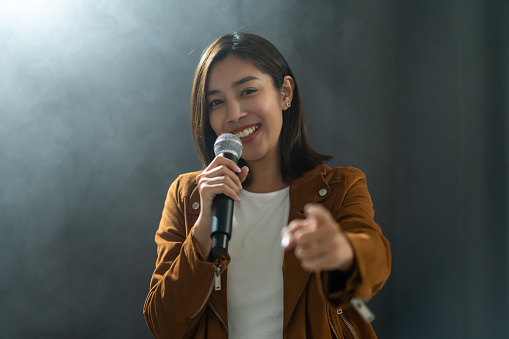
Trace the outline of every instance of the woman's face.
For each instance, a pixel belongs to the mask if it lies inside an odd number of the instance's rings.
[[[210,124],[217,136],[226,133],[233,133],[239,137],[243,144],[243,151],[242,158],[247,162],[262,160],[268,158],[277,160],[278,152],[278,142],[283,122],[282,111],[287,109],[286,102],[287,98],[282,93],[286,86],[281,90],[276,89],[270,76],[262,72],[251,63],[234,55],[229,55],[224,59],[216,63],[209,71],[208,84],[206,91],[206,98],[208,107]]]

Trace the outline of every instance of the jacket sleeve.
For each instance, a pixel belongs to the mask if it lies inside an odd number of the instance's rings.
[[[391,254],[389,242],[383,235],[380,227],[374,220],[374,211],[372,202],[367,188],[365,175],[359,169],[349,168],[349,174],[337,183],[330,185],[346,185],[337,191],[346,193],[335,197],[331,210],[332,214],[339,224],[353,248],[355,261],[351,274],[345,275],[338,272],[322,272],[319,276],[320,283],[322,284],[326,299],[334,306],[338,307],[349,302],[353,296],[363,299],[368,299],[381,289],[390,274],[391,266]]]
[[[152,276],[149,293],[144,306],[144,315],[148,326],[156,338],[180,338],[186,336],[197,324],[212,290],[214,264],[204,260],[199,252],[196,241],[189,231],[193,224],[186,226],[190,221],[186,219],[185,208],[186,198],[181,191],[180,176],[170,187],[165,203],[160,224],[155,236],[157,247],[157,258],[155,270]]]

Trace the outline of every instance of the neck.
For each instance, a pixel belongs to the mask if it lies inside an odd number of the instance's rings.
[[[258,193],[266,193],[280,190],[288,186],[286,182],[283,182],[279,159],[278,161],[264,162],[251,162],[247,163],[249,170],[249,183],[246,188],[249,192]]]

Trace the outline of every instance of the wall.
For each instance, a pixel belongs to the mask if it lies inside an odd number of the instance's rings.
[[[385,288],[369,303],[378,317],[373,324],[380,338],[503,338],[509,336],[509,250],[509,193],[508,45],[507,6],[501,2],[319,1],[307,4],[294,0],[269,2],[204,0],[139,2],[135,1],[0,1],[0,259],[0,338],[151,338],[141,313],[156,255],[153,239],[168,187],[179,173],[201,168],[190,134],[189,99],[193,74],[202,50],[217,36],[235,31],[255,32],[271,40],[289,60],[301,87],[312,145],[320,152],[335,155],[331,165],[356,166],[366,173],[378,220],[393,248],[393,272]]]

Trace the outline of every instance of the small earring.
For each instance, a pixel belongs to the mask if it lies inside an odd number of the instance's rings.
[[[291,106],[291,101],[288,101],[286,104],[286,105],[289,109]]]

